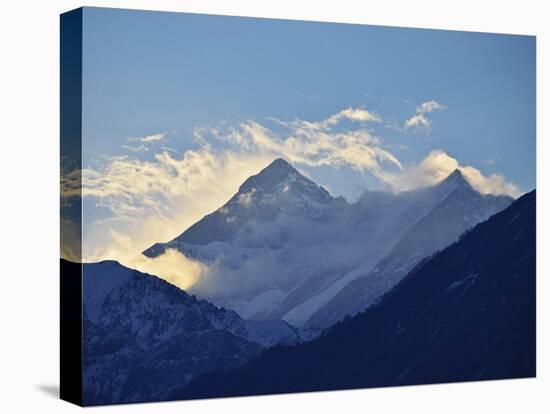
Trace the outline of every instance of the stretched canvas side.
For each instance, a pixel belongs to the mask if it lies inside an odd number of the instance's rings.
[[[60,176],[61,201],[60,206],[60,368],[60,398],[78,405],[82,405],[82,255],[81,243],[82,233],[81,205],[82,121],[82,8],[62,14],[60,21],[60,40],[61,44],[60,59],[60,151],[61,155]]]

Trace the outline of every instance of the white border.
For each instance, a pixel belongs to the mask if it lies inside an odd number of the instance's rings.
[[[59,13],[81,6],[77,1],[60,0],[56,1],[3,1],[0,15],[1,91],[0,155],[1,199],[1,246],[2,258],[0,310],[1,324],[0,373],[2,394],[0,405],[6,412],[69,412],[77,408],[50,396],[58,378],[58,203],[58,63]],[[185,1],[149,0],[90,1],[84,5],[325,21],[537,35],[538,211],[548,211],[548,197],[544,189],[549,170],[542,161],[548,158],[548,141],[541,137],[550,137],[547,117],[550,111],[548,103],[549,45],[548,14],[542,1],[524,0],[520,2],[467,0],[441,1],[428,0],[371,2],[345,0],[323,1],[291,0],[238,1],[190,0]],[[538,219],[538,378],[532,380],[504,381],[276,396],[123,406],[104,408],[118,412],[224,412],[254,412],[271,413],[312,411],[319,412],[405,412],[438,413],[491,412],[510,413],[543,411],[545,391],[550,389],[547,375],[550,371],[545,353],[548,335],[541,321],[547,321],[549,292],[544,278],[548,273],[548,263],[540,246],[547,246],[548,222],[540,213]]]

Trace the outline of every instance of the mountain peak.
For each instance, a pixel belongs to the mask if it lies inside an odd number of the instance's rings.
[[[264,169],[279,168],[284,168],[292,170],[295,170],[293,166],[287,161],[284,158],[280,157],[275,159]]]
[[[343,198],[333,198],[326,189],[318,185],[312,180],[301,173],[288,162],[282,158],[277,158],[257,174],[248,178],[241,186],[237,194],[224,206],[231,210],[232,205],[244,205],[248,209],[253,206],[262,210],[262,214],[269,210],[273,212],[283,212],[295,216],[305,216],[314,217],[319,215],[328,208],[330,209],[337,205],[341,207],[348,204]]]
[[[341,197],[332,197],[328,191],[302,174],[283,158],[277,158],[258,173],[248,178],[239,188],[237,193],[226,203],[217,210],[198,221],[173,240],[164,244],[157,244],[144,251],[145,256],[154,257],[162,253],[166,247],[175,246],[182,243],[202,245],[217,241],[227,241],[237,233],[246,224],[254,220],[265,222],[275,219],[280,212],[292,217],[315,218],[327,213],[339,212],[349,204]]]
[[[275,177],[283,178],[289,175],[301,175],[290,163],[283,158],[280,157],[275,159],[268,165],[257,174],[254,177],[277,176]]]
[[[288,162],[282,158],[277,158],[257,174],[250,177],[243,183],[239,189],[239,193],[245,193],[250,191],[263,190],[270,192],[274,191],[276,186],[279,186],[289,180],[303,179],[304,180],[310,181],[299,172]]]
[[[447,179],[464,180],[466,180],[465,179],[460,169],[456,168],[452,173],[448,175]]]
[[[461,171],[457,167],[453,172],[440,182],[440,185],[447,186],[454,188],[459,187],[472,188],[468,181],[466,179]]]

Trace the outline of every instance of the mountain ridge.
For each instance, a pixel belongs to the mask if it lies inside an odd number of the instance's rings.
[[[510,205],[512,199],[506,197],[480,194],[468,183],[459,170],[455,170],[449,177],[441,182],[436,190],[445,189],[446,195],[434,207],[407,230],[384,258],[376,266],[372,271],[352,281],[337,294],[325,308],[320,308],[308,321],[305,326],[325,327],[338,321],[347,315],[353,315],[371,305],[383,294],[394,286],[418,263],[424,258],[445,247],[459,238],[462,233]]]
[[[197,374],[221,367],[234,367],[257,355],[261,350],[279,343],[293,343],[303,340],[303,333],[283,321],[244,321],[236,312],[218,307],[203,299],[199,299],[160,278],[127,268],[114,261],[106,261],[82,265],[83,295],[83,350],[85,405],[162,400],[174,385],[171,378],[175,378],[180,386]],[[80,266],[61,260],[61,267]]]
[[[361,388],[534,377],[536,372],[536,195],[535,190],[521,197],[510,206],[478,225],[440,252],[422,261],[394,288],[384,295],[378,304],[357,315],[335,325],[320,337],[310,342],[291,347],[278,347],[265,352],[242,367],[225,373],[218,372],[198,377],[185,387],[173,393],[171,397],[187,399],[350,389]]]
[[[513,199],[499,196],[480,195],[457,169],[435,185],[400,194],[372,193],[351,204],[340,197],[333,197],[322,187],[303,175],[284,159],[277,158],[257,174],[246,179],[227,203],[193,225],[169,243],[157,243],[143,253],[150,257],[155,257],[172,248],[195,260],[202,262],[208,270],[207,275],[190,288],[192,292],[217,304],[234,310],[247,319],[284,319],[295,326],[324,327],[346,315],[361,310],[361,296],[355,297],[354,309],[329,304],[346,288],[356,295],[363,290],[351,289],[355,279],[368,274],[387,257],[404,236],[438,205],[447,200],[449,217],[440,214],[441,225],[429,224],[440,235],[438,245],[422,239],[417,258],[409,257],[398,275],[403,276],[418,260],[459,237],[460,233],[508,205]],[[433,230],[427,227],[426,234]],[[454,198],[447,198],[454,192]]]

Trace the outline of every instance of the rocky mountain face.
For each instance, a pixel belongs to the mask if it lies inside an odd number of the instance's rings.
[[[247,319],[283,319],[296,326],[327,327],[349,314],[354,314],[372,303],[395,284],[420,260],[456,240],[461,233],[512,203],[511,197],[481,195],[470,186],[458,170],[434,186],[404,193],[367,192],[355,203],[350,205],[342,198],[334,198],[323,188],[301,174],[286,161],[278,158],[258,174],[247,179],[227,203],[192,226],[170,242],[152,246],[143,253],[150,257],[156,257],[168,249],[175,249],[207,266],[207,276],[190,288],[191,292],[216,304],[234,310]]]
[[[215,372],[197,378],[171,395],[175,398],[197,398],[299,392],[387,386],[532,377],[536,375],[536,196],[534,191],[523,196],[508,207],[466,233],[456,242],[417,264],[399,283],[365,311],[336,324],[323,335],[312,341],[297,345],[272,348],[240,368],[227,372]]]
[[[161,279],[129,269],[112,261],[90,264],[85,264],[83,268],[83,326],[84,404],[89,405],[164,400],[175,387],[180,387],[196,375],[216,369],[234,368],[256,356],[265,348],[282,343],[296,343],[303,339],[298,330],[282,321],[245,321],[233,311],[219,308],[204,300],[200,300]]]

